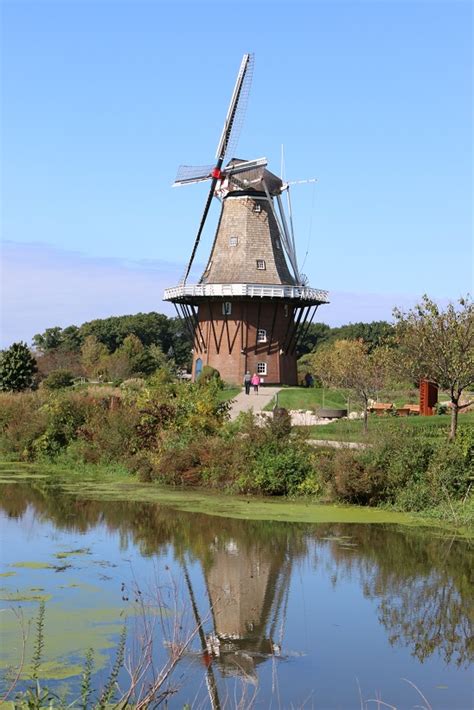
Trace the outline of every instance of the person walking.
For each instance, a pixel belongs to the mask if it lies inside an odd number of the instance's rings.
[[[258,374],[254,372],[251,379],[251,383],[254,389],[254,393],[258,394],[258,390],[260,383],[260,378]]]
[[[244,376],[243,383],[245,388],[245,392],[248,396],[249,395],[251,383],[251,379],[252,379],[249,371],[247,371]]]

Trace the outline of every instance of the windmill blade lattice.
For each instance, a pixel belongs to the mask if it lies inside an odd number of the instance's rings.
[[[186,184],[190,184],[206,180],[212,176],[212,172],[215,166],[212,163],[211,165],[201,166],[191,166],[183,165],[179,166],[178,171],[172,187]]]
[[[197,170],[197,174],[190,175],[184,180],[175,181],[175,184],[187,184],[211,178],[211,185],[191,255],[182,282],[183,286],[189,274],[205,224],[214,192],[218,181],[224,176],[221,170],[225,159],[230,150],[234,150],[237,142],[245,113],[253,73],[254,59],[254,54],[245,54],[242,60],[221,136],[218,146],[216,166],[206,175],[202,174],[207,171],[207,166]]]
[[[242,60],[221,136],[216,153],[216,158],[224,162],[227,158],[231,157],[236,147],[238,141],[245,116],[253,76],[254,64],[254,54],[245,54]]]

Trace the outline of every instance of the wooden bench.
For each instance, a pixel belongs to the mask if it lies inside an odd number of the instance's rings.
[[[369,409],[369,413],[375,413],[378,417],[388,413],[393,412],[394,408],[393,403],[373,403]]]
[[[403,405],[403,409],[408,409],[410,415],[414,415],[415,414],[419,415],[420,411],[420,407],[419,404],[407,403]]]

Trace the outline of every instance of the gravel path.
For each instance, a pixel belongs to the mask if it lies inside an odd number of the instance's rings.
[[[258,394],[254,393],[252,387],[249,395],[246,395],[244,390],[241,391],[233,401],[230,413],[230,416],[232,420],[236,418],[242,412],[253,410],[255,412],[261,411],[265,406],[271,402],[276,393],[280,391],[281,388],[268,386],[269,387],[260,387]]]

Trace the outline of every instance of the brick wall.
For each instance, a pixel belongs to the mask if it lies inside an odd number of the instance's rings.
[[[266,363],[267,374],[261,376],[265,384],[297,384],[296,363],[296,355],[290,351],[286,354],[279,351],[284,347],[285,338],[288,343],[293,331],[293,316],[291,307],[280,302],[257,300],[251,301],[231,301],[231,314],[226,317],[223,313],[223,301],[208,301],[199,305],[198,317],[200,326],[196,336],[202,341],[199,348],[197,342],[194,349],[193,376],[195,372],[196,359],[200,358],[203,366],[209,365],[217,369],[226,382],[241,384],[245,371],[256,372],[259,363]],[[266,342],[259,342],[258,331],[266,330]]]

